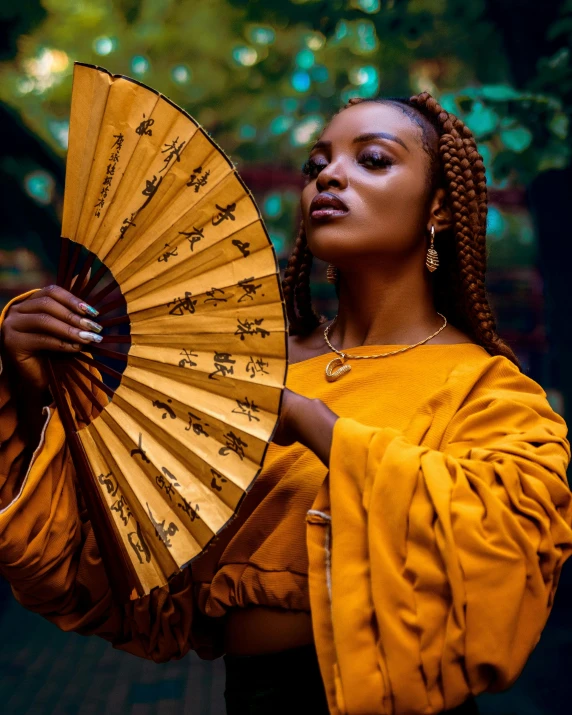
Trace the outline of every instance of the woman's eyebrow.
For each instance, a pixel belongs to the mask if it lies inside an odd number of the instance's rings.
[[[370,141],[374,139],[387,139],[395,142],[399,144],[408,151],[409,150],[405,143],[397,136],[384,132],[372,132],[368,133],[362,134],[354,138],[353,143],[361,143]],[[311,147],[311,151],[318,149],[326,149],[331,147],[331,141],[323,140],[319,140]]]
[[[384,132],[374,132],[358,135],[353,141],[353,143],[359,143],[366,142],[370,141],[374,139],[387,139],[395,142],[399,144],[409,152],[409,150],[405,143],[398,137],[394,135]]]

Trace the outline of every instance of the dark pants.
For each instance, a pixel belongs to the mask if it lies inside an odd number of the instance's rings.
[[[277,653],[251,656],[224,656],[226,671],[226,681],[225,698],[228,715],[328,715],[329,711],[314,646],[306,646]],[[444,711],[441,715],[476,715],[480,714],[475,702],[472,698],[453,710]]]

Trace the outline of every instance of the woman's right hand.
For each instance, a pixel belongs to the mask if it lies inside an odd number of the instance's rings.
[[[97,317],[97,311],[65,289],[54,284],[34,293],[24,300],[12,305],[5,316],[1,331],[0,340],[3,357],[7,358],[27,387],[43,392],[47,389],[48,383],[41,354],[45,351],[72,353],[80,352],[85,345],[101,341],[99,333],[102,327],[89,318]]]

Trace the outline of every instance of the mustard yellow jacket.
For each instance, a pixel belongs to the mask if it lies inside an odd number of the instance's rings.
[[[215,623],[228,607],[259,604],[311,610],[316,645],[331,712],[352,714],[429,715],[457,706],[470,695],[505,689],[516,680],[541,634],[550,612],[561,568],[572,549],[572,498],[565,474],[571,455],[565,421],[551,409],[543,389],[503,357],[493,357],[476,344],[426,345],[389,358],[353,362],[352,372],[334,384],[324,380],[329,354],[291,365],[287,386],[310,397],[318,397],[340,416],[334,428],[329,470],[299,443],[286,448],[270,445],[265,466],[234,524],[224,533],[214,561],[186,569],[167,586],[122,607],[113,600],[65,445],[64,432],[56,409],[47,406],[44,430],[27,471],[23,469],[24,445],[7,379],[0,374],[0,572],[10,581],[17,600],[67,630],[99,635],[120,649],[159,662],[182,657],[191,647],[204,657],[221,655]],[[354,354],[376,354],[380,346],[357,347]]]

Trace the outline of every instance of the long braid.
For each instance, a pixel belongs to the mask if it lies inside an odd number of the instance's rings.
[[[484,164],[471,131],[461,120],[445,111],[429,93],[425,92],[410,98],[410,103],[437,124],[440,136],[439,149],[446,186],[454,221],[453,229],[455,241],[458,270],[461,280],[461,294],[450,298],[461,298],[464,328],[468,329],[473,338],[492,355],[503,355],[520,367],[519,362],[513,351],[497,334],[495,321],[485,289],[487,194]],[[449,300],[448,310],[452,306]]]
[[[318,325],[321,319],[314,310],[311,299],[310,278],[313,256],[306,242],[306,235],[302,222],[284,274],[282,285],[291,335],[306,334],[310,332]]]
[[[445,185],[453,217],[453,241],[444,241],[439,248],[440,269],[433,276],[435,308],[445,314],[452,324],[467,333],[492,355],[503,355],[520,367],[518,359],[512,350],[497,334],[495,321],[485,290],[487,194],[484,165],[471,131],[460,119],[445,111],[429,93],[424,92],[407,100],[397,99],[372,100],[359,98],[352,99],[345,107],[365,101],[375,101],[392,103],[419,113],[435,128],[439,136],[439,156],[436,163],[441,167],[433,174]],[[311,301],[310,286],[310,274],[313,256],[307,245],[304,228],[302,224],[286,269],[283,286],[291,335],[308,334],[325,319],[314,311]]]

